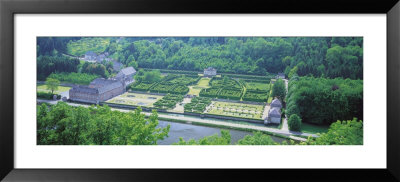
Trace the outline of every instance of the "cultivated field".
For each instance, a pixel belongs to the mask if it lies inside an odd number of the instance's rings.
[[[46,88],[48,87],[44,84],[37,84],[37,91],[44,92],[50,92],[52,91]],[[53,92],[56,94],[60,94],[62,92],[69,91],[67,90],[71,89],[71,87],[59,86],[58,85],[58,89]]]
[[[105,102],[119,104],[121,104],[138,106],[151,107],[153,107],[153,104],[157,101],[163,98],[165,96],[153,95],[148,94],[130,93],[127,92],[119,96],[113,98]]]
[[[262,117],[264,110],[264,106],[262,105],[246,104],[241,103],[225,102],[213,101],[211,105],[207,108],[206,113],[220,115],[238,117],[243,118],[258,119],[262,119]]]

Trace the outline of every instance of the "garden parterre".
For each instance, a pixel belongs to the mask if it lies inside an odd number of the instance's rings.
[[[211,114],[227,116],[239,117],[243,118],[258,119],[262,119],[262,117],[264,109],[264,105],[249,104],[239,103],[228,102],[212,101],[212,103],[208,108],[206,112],[207,114]]]

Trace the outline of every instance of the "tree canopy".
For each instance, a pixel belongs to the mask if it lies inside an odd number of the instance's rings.
[[[92,106],[88,108],[82,107],[73,107],[68,105],[64,102],[59,102],[55,105],[49,106],[43,104],[37,107],[37,144],[42,145],[152,145],[157,144],[157,141],[163,139],[168,136],[170,125],[163,128],[158,128],[158,116],[155,110],[148,119],[146,119],[140,107],[132,112],[126,113],[118,111],[111,111],[111,108],[107,106]]]
[[[70,54],[80,56],[86,51],[105,52],[109,53],[111,58],[115,59],[127,66],[133,66],[137,68],[170,69],[179,70],[200,71],[208,67],[214,67],[221,73],[249,74],[264,75],[271,73],[283,72],[288,76],[296,73],[300,76],[312,75],[316,77],[324,76],[330,78],[339,77],[355,79],[362,79],[363,67],[363,37],[357,37],[128,37],[124,38],[114,37],[94,38],[84,37],[55,37],[51,38],[39,37],[37,47],[38,55]],[[93,45],[92,49],[89,45]]]
[[[363,80],[354,80],[338,78],[332,79],[324,78],[300,77],[298,81],[291,79],[289,83],[289,89],[287,97],[286,113],[289,117],[293,114],[297,114],[301,118],[303,122],[318,124],[324,124],[328,125],[338,120],[348,120],[354,117],[362,119],[363,115]]]

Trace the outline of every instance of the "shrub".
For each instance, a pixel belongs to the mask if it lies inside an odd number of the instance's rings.
[[[73,73],[75,72],[68,73],[62,72],[64,73],[53,73],[47,78],[51,78],[56,79],[62,82],[69,83],[85,85],[91,84],[89,83],[100,76],[99,75],[82,73]]]
[[[289,130],[296,131],[301,131],[301,123],[302,125],[301,119],[298,115],[294,114],[292,115],[291,115],[288,122]]]
[[[44,92],[37,92],[37,98],[45,99],[50,100],[54,99],[53,98],[53,95],[56,95],[57,97],[57,99],[61,99],[61,95],[57,94],[53,94],[49,92],[48,93]]]

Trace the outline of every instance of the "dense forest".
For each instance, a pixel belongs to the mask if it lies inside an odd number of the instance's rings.
[[[338,78],[333,79],[306,77],[300,77],[293,76],[289,83],[289,91],[288,89],[286,112],[289,117],[294,114],[299,115],[303,122],[318,124],[330,124],[339,120],[350,120],[355,117],[362,120],[363,118],[363,80],[354,80]]]
[[[222,73],[266,75],[270,73],[284,72],[288,76],[291,72],[303,76],[325,77],[332,78],[340,77],[354,79],[363,79],[363,38],[359,37],[130,37],[124,38],[120,37],[92,38],[70,37],[38,37],[37,42],[37,56],[71,55],[79,57],[89,50],[98,53],[107,52],[114,59],[122,63],[126,66],[130,65],[135,67],[183,70],[194,71],[201,71],[205,68],[212,66]]]

